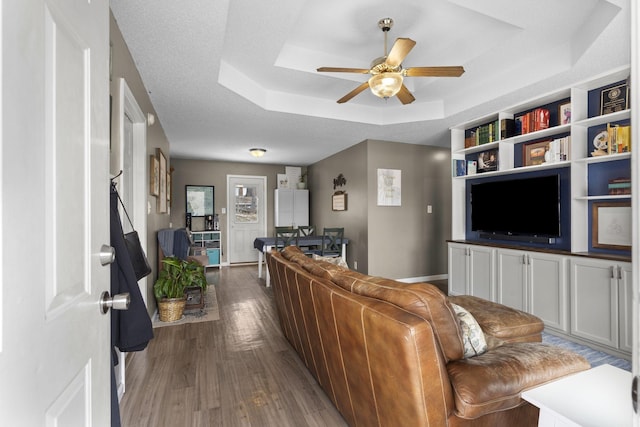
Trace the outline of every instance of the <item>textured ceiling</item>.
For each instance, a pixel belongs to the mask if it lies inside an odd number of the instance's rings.
[[[394,1],[350,0],[301,1],[297,0],[191,0],[183,3],[172,0],[110,0],[112,11],[137,66],[171,146],[171,157],[308,165],[367,139],[448,146],[448,127],[622,65],[629,64],[629,0],[398,0]],[[372,60],[384,54],[384,36],[376,23],[386,16],[396,21],[389,34],[389,46],[398,37],[408,37],[418,42],[402,64],[406,69],[415,66],[463,65],[466,71],[460,78],[405,78],[405,83],[417,100],[404,106],[395,98],[381,100],[366,90],[344,105],[335,102],[367,79],[367,75],[340,73],[316,73],[320,66],[367,68]],[[255,146],[267,149],[267,155],[257,161],[249,156],[248,149]]]

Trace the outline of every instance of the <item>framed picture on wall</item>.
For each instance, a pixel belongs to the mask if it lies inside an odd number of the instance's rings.
[[[347,209],[347,194],[342,191],[338,191],[332,195],[332,210],[335,211],[346,211]]]
[[[159,163],[158,158],[154,155],[150,155],[150,194],[153,196],[159,196]]]
[[[157,200],[157,213],[167,213],[167,161],[165,156],[161,149],[157,147],[157,155],[159,163],[159,192]]]
[[[186,185],[185,192],[186,190],[186,213],[191,215],[193,217],[200,217],[209,216],[214,214],[214,186]]]

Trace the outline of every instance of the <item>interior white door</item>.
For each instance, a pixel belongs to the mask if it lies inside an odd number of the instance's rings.
[[[632,368],[636,386],[640,383],[640,344],[640,225],[640,153],[635,148],[632,152],[632,228],[633,232],[632,241],[633,248],[632,253],[632,277],[633,311],[632,323],[633,335],[633,345]],[[633,141],[640,141],[640,92],[637,87],[640,80],[640,6],[637,1],[631,1],[631,73],[630,78],[632,83],[631,98],[631,128]],[[636,408],[633,421],[634,427],[640,427],[640,403],[637,398],[640,393],[636,389]]]
[[[228,245],[228,263],[257,262],[259,253],[253,248],[253,243],[256,238],[266,236],[266,177],[227,175],[227,204],[229,211],[227,216],[228,224]]]
[[[99,302],[101,293],[110,288],[108,267],[101,264],[102,245],[109,245],[109,75],[109,5],[107,0],[23,0],[1,3],[2,88],[1,143],[1,167],[0,290],[0,412],[3,425],[38,426],[65,426],[110,425],[110,316],[101,314]]]

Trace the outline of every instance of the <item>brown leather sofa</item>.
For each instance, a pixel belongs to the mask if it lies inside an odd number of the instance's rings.
[[[538,409],[519,398],[522,391],[560,377],[591,368],[586,360],[572,352],[539,342],[543,324],[537,317],[474,297],[464,296],[447,298],[436,286],[428,284],[406,284],[387,279],[369,276],[322,261],[313,261],[293,246],[282,251],[266,253],[281,328],[289,342],[349,425],[354,426],[537,426]],[[461,328],[450,302],[466,308],[477,320],[485,334],[488,350],[481,355],[465,358]]]

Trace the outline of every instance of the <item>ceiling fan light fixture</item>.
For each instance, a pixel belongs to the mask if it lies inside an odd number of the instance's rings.
[[[383,72],[385,73],[376,74],[371,77],[368,82],[370,88],[373,94],[381,98],[388,98],[396,95],[401,89],[403,82],[403,77],[401,72]]]
[[[261,148],[251,148],[249,151],[252,156],[258,158],[262,157],[266,152],[268,150]]]

